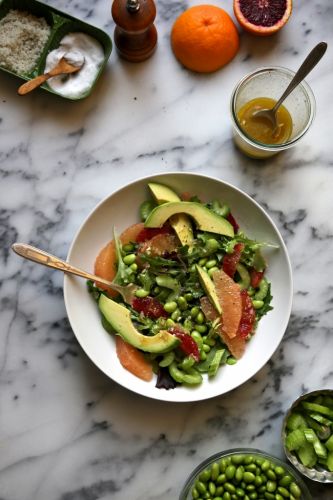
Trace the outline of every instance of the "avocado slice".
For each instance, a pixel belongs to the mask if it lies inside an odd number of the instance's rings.
[[[187,245],[191,248],[193,245],[194,238],[193,237],[193,232],[191,222],[188,217],[184,214],[176,214],[171,217],[170,222],[172,227],[176,233],[180,241],[183,246]],[[148,183],[149,188],[158,204],[163,204],[169,202],[179,202],[181,201],[177,194],[168,187],[161,184],[155,183]]]
[[[152,210],[145,223],[145,227],[160,227],[172,216],[176,214],[183,213],[191,216],[195,221],[198,229],[205,231],[224,235],[232,237],[234,236],[234,230],[231,224],[227,220],[213,212],[202,204],[194,202],[185,202],[182,201],[178,202],[169,202],[161,205]]]
[[[198,265],[196,265],[196,269],[198,273],[199,277],[199,279],[210,301],[220,315],[222,315],[222,310],[216,291],[213,281],[210,278],[207,272],[202,268]]]
[[[164,353],[176,347],[179,342],[178,338],[166,331],[161,331],[154,336],[146,336],[140,333],[135,327],[132,322],[130,312],[127,308],[110,299],[102,293],[99,300],[99,309],[107,321],[118,334],[127,342],[133,346],[145,352],[158,353]]]

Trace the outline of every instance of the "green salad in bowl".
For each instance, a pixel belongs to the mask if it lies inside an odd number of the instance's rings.
[[[247,343],[255,333],[258,322],[272,307],[271,285],[265,275],[267,264],[260,250],[270,244],[251,239],[241,230],[228,205],[222,200],[202,201],[196,194],[184,193],[179,195],[165,185],[151,182],[148,186],[152,196],[138,207],[142,221],[127,228],[118,239],[117,236],[100,251],[95,263],[96,276],[104,277],[123,287],[125,294],[120,294],[100,283],[88,282],[88,289],[97,302],[102,316],[102,324],[107,331],[118,336],[116,346],[119,362],[130,372],[144,380],[151,380],[153,373],[157,374],[156,388],[172,389],[179,384],[197,385],[202,383],[204,374],[214,378],[221,366],[234,364],[243,356]]]
[[[65,277],[65,302],[72,327],[81,345],[96,364],[114,380],[136,392],[158,399],[173,401],[190,401],[204,399],[230,390],[246,380],[262,367],[273,353],[282,337],[290,314],[292,285],[290,265],[284,243],[272,221],[257,203],[240,190],[221,181],[194,174],[176,174],[172,173],[139,180],[118,191],[99,204],[84,223],[74,241],[68,257],[71,263],[94,271],[95,275],[112,283],[111,288],[98,281],[88,281],[88,292],[73,278]]]

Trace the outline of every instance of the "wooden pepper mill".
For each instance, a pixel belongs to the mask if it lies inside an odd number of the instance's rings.
[[[153,22],[156,16],[156,8],[153,0],[114,0],[112,6],[112,16],[116,24],[114,32],[114,41],[119,55],[125,59],[132,62],[140,62],[150,57],[153,53],[156,47],[157,41],[157,32]]]

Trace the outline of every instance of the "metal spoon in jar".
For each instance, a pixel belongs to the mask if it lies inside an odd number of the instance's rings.
[[[86,279],[106,285],[121,294],[125,302],[131,305],[136,291],[139,287],[133,284],[123,286],[115,284],[114,283],[75,267],[59,258],[39,249],[27,244],[19,243],[14,243],[11,248],[17,254],[36,263],[44,265],[60,271],[82,277]]]
[[[74,52],[69,52],[63,55],[56,66],[48,72],[38,76],[32,79],[21,85],[18,89],[18,95],[24,95],[30,92],[41,85],[50,78],[62,74],[69,74],[77,72],[81,69],[85,61],[84,56],[76,51],[72,51]]]
[[[271,123],[274,133],[278,127],[276,114],[278,109],[282,103],[295,88],[312,70],[323,56],[326,51],[327,47],[327,42],[321,42],[315,46],[306,58],[296,73],[286,89],[280,98],[276,103],[272,109],[265,109],[259,110],[254,112],[252,116],[255,118],[265,118]]]

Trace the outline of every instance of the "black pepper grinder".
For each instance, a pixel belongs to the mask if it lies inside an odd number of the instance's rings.
[[[114,0],[112,6],[112,17],[116,24],[114,32],[114,41],[119,55],[125,59],[132,62],[140,62],[150,57],[153,53],[156,47],[157,41],[157,32],[153,23],[156,16],[156,7],[153,0]]]

